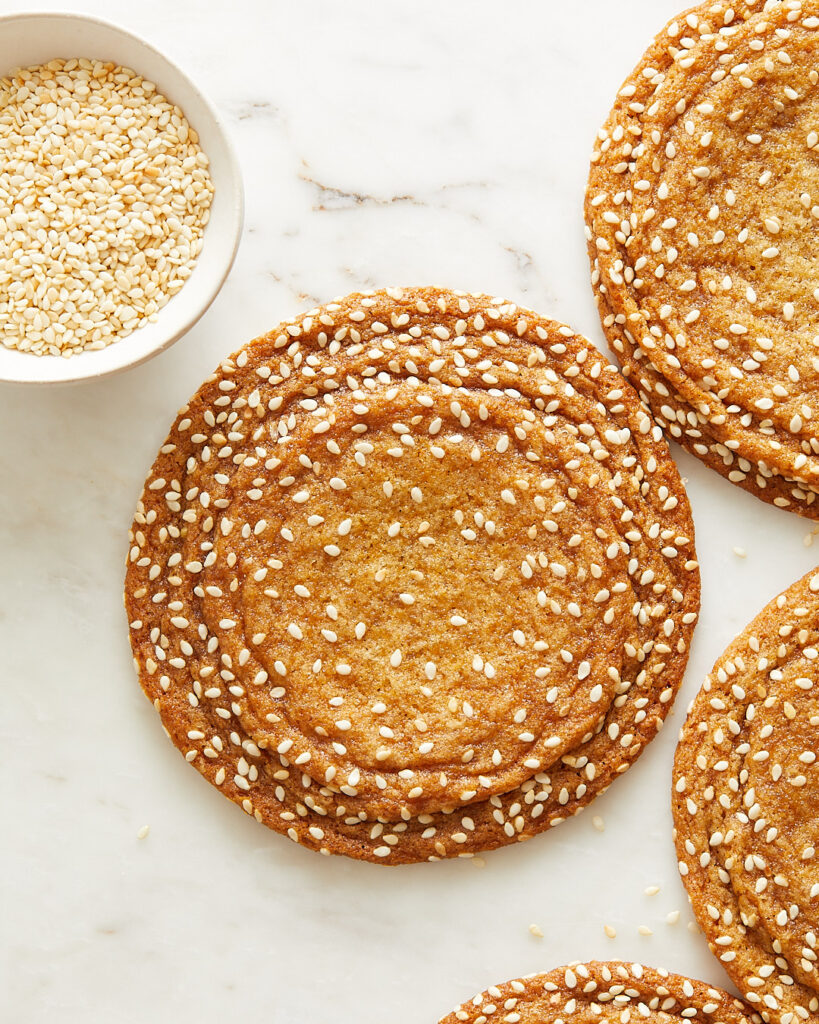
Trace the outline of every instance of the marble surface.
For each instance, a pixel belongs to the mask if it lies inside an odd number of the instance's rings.
[[[704,587],[703,613],[682,695],[666,729],[634,768],[584,815],[525,845],[486,855],[484,867],[465,861],[392,869],[315,856],[258,826],[207,786],[171,748],[133,676],[121,596],[127,527],[146,471],[175,411],[226,352],[304,307],[364,285],[431,283],[501,294],[569,322],[603,344],[588,282],[581,209],[588,153],[618,85],[678,0],[490,3],[485,0],[405,4],[168,0],[93,0],[82,7],[143,34],[184,66],[227,116],[246,175],[247,222],[238,260],[225,288],[197,327],[166,354],[117,378],[58,390],[0,390],[0,1018],[30,1023],[104,1021],[111,1024],[263,1019],[269,1024],[422,1024],[493,982],[576,959],[619,957],[661,965],[724,985],[727,978],[695,933],[676,869],[670,829],[669,780],[675,736],[686,705],[723,646],[769,598],[815,564],[817,550],[803,545],[811,524],[756,501],[680,454],[696,518]]]

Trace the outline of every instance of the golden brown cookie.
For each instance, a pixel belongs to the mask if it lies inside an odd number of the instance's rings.
[[[615,961],[609,962],[574,963],[545,973],[532,975],[490,988],[441,1018],[439,1024],[491,1024],[504,1021],[516,1024],[585,1024],[592,1022],[618,1024],[639,1020],[654,1024],[669,1024],[674,1021],[699,1021],[711,1024],[751,1024],[760,1019],[750,1008],[721,989],[659,969]]]
[[[631,388],[591,345],[569,329],[498,299],[425,289],[353,294],[283,325],[230,357],[182,410],[150,473],[134,522],[125,593],[139,678],[175,743],[207,778],[266,824],[313,848],[392,863],[464,854],[525,838],[574,813],[630,764],[659,727],[680,682],[699,603],[699,581],[688,502],[665,443]]]
[[[696,916],[714,952],[747,1001],[767,1020],[783,1024],[816,1019],[819,1012],[819,861],[816,856],[819,789],[816,743],[819,726],[819,574],[811,572],[768,604],[721,656],[689,710],[675,758],[673,808],[679,867]]]
[[[795,481],[778,495],[793,509],[816,518],[813,494],[819,475],[811,389],[819,359],[819,338],[813,328],[819,301],[805,268],[811,252],[813,209],[819,214],[819,166],[813,158],[811,126],[819,109],[818,74],[814,69],[819,13],[818,3],[706,3],[676,18],[661,32],[624,86],[595,146],[586,204],[590,255],[603,324],[613,348],[629,362],[644,361],[696,417],[703,417],[714,440],[752,468],[733,467],[728,477],[754,491],[754,476]],[[656,414],[666,403],[654,390],[651,405]]]

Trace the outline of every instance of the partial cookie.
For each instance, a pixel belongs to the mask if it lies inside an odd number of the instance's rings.
[[[686,83],[693,88],[708,81],[716,53],[723,65],[736,55],[725,53],[728,38],[736,48],[741,32],[752,31],[743,23],[761,10],[762,3],[733,5],[721,3],[704,5],[671,22],[658,37],[621,93],[606,129],[601,132],[587,196],[587,213],[611,235],[611,242],[632,248],[643,239],[631,229],[639,223],[643,230],[655,230],[657,210],[640,206],[651,184],[640,172],[646,159],[657,173],[662,165],[655,151],[662,138],[662,130],[651,120],[671,105],[670,121],[674,122],[686,108],[676,84]],[[684,338],[678,354],[674,354],[674,339],[669,333],[661,346],[655,343],[663,332],[646,330],[645,311],[640,305],[654,300],[654,286],[639,276],[646,270],[646,257],[637,257],[632,268],[618,259],[611,261],[606,237],[600,234],[592,245],[598,255],[598,269],[612,264],[608,288],[599,278],[594,282],[612,298],[619,294],[618,319],[630,335],[634,331],[643,336],[644,353],[654,360],[661,372],[672,377],[690,399],[702,404],[701,383],[691,379],[675,355],[688,356],[688,340]],[[732,410],[721,393],[704,405],[716,426],[723,427]],[[748,442],[756,443],[756,433],[747,416],[734,416],[733,428],[746,431]],[[666,267],[658,266],[657,290],[666,285]],[[608,192],[591,193],[594,181],[615,187]],[[617,223],[614,213],[605,209],[608,198],[618,209],[619,215],[627,218]],[[690,232],[689,246],[701,255],[702,243]],[[680,254],[674,248],[666,257],[676,266]],[[769,422],[763,419],[758,431],[771,433]],[[677,147],[672,143],[667,151],[676,159]],[[709,285],[708,308],[715,304]],[[657,235],[651,237],[652,248],[657,249]],[[687,120],[686,131],[692,130],[694,122]],[[663,189],[657,203],[668,198]],[[670,315],[671,307],[665,304],[663,311]],[[662,224],[672,228],[671,217]],[[642,301],[635,293],[645,291]],[[690,288],[690,278],[683,283]]]
[[[700,597],[688,501],[666,446],[632,389],[589,343],[562,326],[498,299],[421,289],[353,295],[285,324],[228,359],[181,412],[151,471],[135,518],[125,591],[139,676],[175,742],[207,778],[266,824],[311,847],[393,863],[468,853],[528,837],[579,809],[633,761],[662,722],[682,677]]]
[[[746,999],[768,1020],[783,1024],[814,1019],[819,1010],[819,868],[816,854],[819,789],[816,743],[819,720],[819,574],[811,572],[771,602],[721,656],[689,710],[675,758],[673,808],[679,867],[697,918],[713,951]]]
[[[638,1020],[669,1024],[673,1021],[699,1021],[711,1024],[751,1024],[760,1018],[747,1006],[721,989],[662,970],[615,961],[609,962],[574,963],[547,973],[535,974],[488,989],[442,1018],[438,1024],[487,1024],[504,1021],[522,1024],[586,1024],[590,1021],[615,1024]]]
[[[819,210],[819,174],[807,154],[812,144],[808,124],[819,110],[818,74],[813,68],[819,4],[707,3],[677,18],[660,34],[621,91],[614,109],[598,138],[590,176],[586,207],[594,285],[601,298],[601,317],[613,348],[633,360],[644,359],[695,414],[706,418],[711,435],[762,474],[794,479],[796,490],[812,491],[819,480],[819,443],[811,426],[814,413],[809,385],[819,364],[819,339],[812,327],[819,304],[802,264],[810,257],[811,209]],[[816,508],[797,494],[787,499],[795,510],[816,518]],[[658,413],[663,402],[655,396],[651,408]]]

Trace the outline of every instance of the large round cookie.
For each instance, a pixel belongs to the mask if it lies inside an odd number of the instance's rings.
[[[631,388],[589,343],[562,326],[498,299],[419,288],[349,296],[283,325],[226,360],[180,414],[148,477],[133,526],[125,595],[139,677],[175,743],[206,778],[264,823],[313,848],[392,863],[465,854],[525,838],[574,813],[630,764],[659,727],[680,682],[698,609],[699,581],[688,502],[665,443]]]
[[[819,292],[809,279],[813,213],[819,214],[819,163],[813,158],[812,125],[819,108],[815,65],[819,6],[814,3],[720,3],[706,3],[673,20],[658,36],[622,89],[595,146],[586,204],[589,246],[601,317],[612,347],[628,362],[644,360],[692,414],[707,423],[710,435],[753,469],[734,466],[726,476],[769,500],[815,518],[814,490],[819,479],[812,388],[818,364],[815,327]],[[716,460],[707,443],[687,446],[712,466]],[[658,416],[667,400],[653,388],[648,395]],[[754,487],[757,478],[784,478],[785,486]]]
[[[819,787],[816,747],[819,707],[816,679],[819,662],[819,574],[811,572],[771,602],[721,656],[689,710],[675,758],[673,808],[679,867],[696,915],[713,951],[746,999],[768,1020],[783,1024],[815,1019],[819,1011],[819,868],[816,854]]]
[[[721,989],[659,969],[616,961],[608,962],[575,963],[545,973],[532,975],[490,988],[442,1018],[438,1024],[492,1024],[495,1020],[523,1024],[586,1024],[590,1021],[615,1024],[638,1020],[656,1024],[678,1021],[708,1022],[712,1024],[751,1024],[759,1019],[751,1009]]]

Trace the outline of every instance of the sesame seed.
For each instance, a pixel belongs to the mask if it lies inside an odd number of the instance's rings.
[[[12,72],[4,81],[5,96],[0,119],[0,146],[6,155],[0,177],[0,193],[13,199],[4,214],[4,243],[0,276],[13,283],[0,302],[0,320],[4,346],[34,355],[69,356],[85,350],[99,350],[156,320],[162,308],[182,289],[198,260],[213,196],[213,186],[198,137],[180,111],[133,71],[97,61],[58,60]]]

